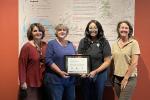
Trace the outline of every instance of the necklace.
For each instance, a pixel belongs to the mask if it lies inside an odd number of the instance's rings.
[[[40,68],[42,64],[43,65],[45,61],[44,56],[43,58],[42,54],[41,41],[39,44],[41,45],[39,46],[36,41],[34,41],[34,44],[39,54]]]
[[[39,43],[40,45],[40,47],[34,39],[34,44],[40,56],[42,55],[41,48],[41,43]]]
[[[56,39],[59,44],[63,47],[66,47],[67,45],[67,43],[64,39],[64,42],[61,42],[57,39]]]

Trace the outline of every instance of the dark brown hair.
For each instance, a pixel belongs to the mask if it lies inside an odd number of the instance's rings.
[[[120,36],[119,29],[121,24],[124,23],[126,23],[128,25],[129,29],[129,31],[128,38],[132,37],[133,32],[133,28],[131,24],[130,25],[129,21],[120,21],[117,26],[118,39]]]
[[[30,25],[27,31],[27,36],[28,40],[33,40],[33,36],[32,32],[34,27],[36,26],[39,30],[41,33],[42,31],[42,35],[41,39],[43,39],[45,35],[45,30],[43,25],[39,23],[34,23]]]

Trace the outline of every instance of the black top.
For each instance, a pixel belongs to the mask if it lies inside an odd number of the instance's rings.
[[[78,51],[79,54],[83,54],[90,55],[91,57],[91,70],[95,70],[97,68],[104,62],[104,58],[110,56],[111,56],[111,50],[110,46],[108,42],[105,38],[94,41],[94,42],[89,39],[85,38],[81,39],[81,40],[79,44]]]

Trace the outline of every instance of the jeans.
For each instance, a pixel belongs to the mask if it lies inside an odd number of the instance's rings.
[[[135,88],[137,80],[137,77],[130,77],[128,80],[128,82],[125,88],[126,89],[121,90],[121,82],[123,79],[123,77],[115,76],[114,77],[114,85],[115,91],[119,99],[120,100],[131,100],[132,94]]]
[[[64,84],[47,84],[46,87],[48,98],[48,100],[75,100],[75,85],[73,84],[66,85]]]
[[[81,81],[81,87],[82,89],[81,88],[82,92],[83,100],[103,100],[103,95],[105,84],[106,79],[107,81],[107,72],[103,72],[103,73],[97,75],[96,77],[92,78],[83,78]]]

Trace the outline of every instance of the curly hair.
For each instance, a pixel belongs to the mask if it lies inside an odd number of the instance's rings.
[[[97,38],[100,39],[100,38],[104,38],[105,36],[104,37],[104,32],[101,24],[96,20],[91,20],[87,25],[85,31],[85,35],[87,38],[91,38],[91,35],[89,33],[89,26],[91,23],[95,23],[96,27],[97,25],[98,31]]]

